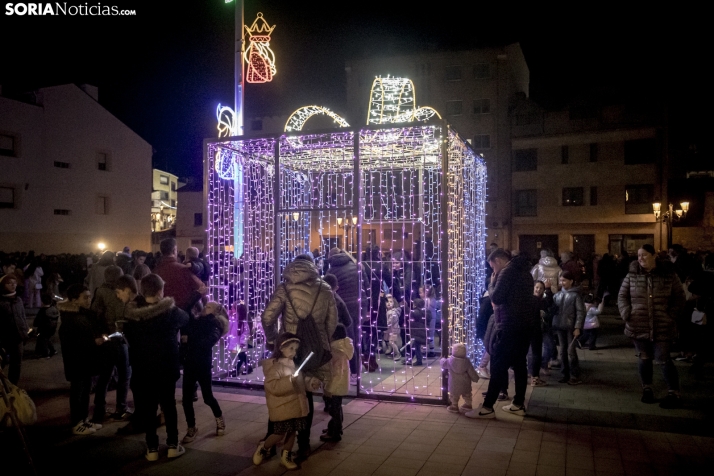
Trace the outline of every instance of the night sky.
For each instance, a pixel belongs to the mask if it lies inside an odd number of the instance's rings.
[[[711,54],[704,11],[660,11],[651,3],[641,12],[626,12],[599,4],[562,10],[528,10],[507,1],[491,5],[480,2],[436,2],[427,7],[413,2],[331,2],[332,9],[322,2],[270,1],[245,1],[245,15],[248,25],[261,10],[270,24],[277,24],[271,40],[279,71],[271,84],[246,86],[246,116],[287,114],[299,106],[315,103],[340,111],[345,105],[345,60],[372,55],[415,52],[430,49],[461,49],[520,41],[531,71],[531,97],[547,107],[561,107],[577,97],[602,97],[665,101],[670,106],[672,141],[683,147],[696,143],[701,153],[711,150],[701,139],[708,133],[710,99],[704,87]],[[154,165],[182,176],[201,174],[202,139],[215,136],[215,107],[219,102],[233,106],[233,62],[234,6],[221,0],[170,2],[127,0],[67,1],[67,5],[113,5],[138,11],[135,17],[70,17],[6,16],[4,0],[0,14],[0,81],[5,95],[63,83],[90,83],[99,87],[100,103],[155,147]]]

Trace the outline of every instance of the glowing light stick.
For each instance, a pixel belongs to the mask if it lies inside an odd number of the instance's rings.
[[[293,377],[297,377],[300,371],[310,359],[314,354],[315,353],[311,351],[307,356],[305,359],[298,368],[293,375]]]

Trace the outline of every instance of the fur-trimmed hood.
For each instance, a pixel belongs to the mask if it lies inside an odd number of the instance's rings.
[[[142,299],[128,303],[126,307],[125,319],[132,321],[141,321],[155,318],[163,314],[176,305],[173,298],[169,297],[164,297],[159,302],[151,304]]]
[[[229,322],[228,318],[220,314],[210,314],[206,316],[201,316],[197,319],[202,319],[213,320],[218,328],[221,330],[221,338],[228,334],[229,330]]]

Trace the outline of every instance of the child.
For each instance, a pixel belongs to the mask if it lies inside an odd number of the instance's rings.
[[[270,421],[273,425],[273,432],[264,442],[260,442],[253,456],[253,463],[258,466],[268,455],[273,446],[277,445],[280,441],[284,441],[281,456],[281,465],[290,470],[297,469],[298,465],[292,461],[292,455],[291,451],[298,431],[306,428],[309,408],[306,392],[306,385],[314,386],[313,378],[306,378],[301,374],[295,375],[295,364],[293,360],[296,356],[300,341],[293,333],[283,333],[276,340],[275,352],[272,358],[263,360],[262,364],[265,377],[264,386]]]
[[[145,456],[148,461],[157,461],[159,441],[156,431],[157,426],[156,415],[159,404],[165,416],[168,451],[168,458],[176,458],[185,453],[185,449],[178,443],[178,426],[175,396],[176,381],[180,378],[179,363],[179,346],[177,336],[180,329],[188,324],[189,318],[186,312],[176,307],[173,298],[164,297],[164,282],[157,274],[150,274],[141,280],[142,296],[137,297],[135,301],[129,303],[125,314],[124,333],[129,345],[129,354],[132,371],[131,385],[137,415],[146,433],[147,451]]]
[[[89,310],[90,304],[90,293],[87,287],[79,284],[73,284],[67,290],[68,301],[60,303],[59,308],[62,316],[62,320],[59,330],[59,337],[61,342],[65,376],[70,383],[70,415],[73,435],[86,435],[91,434],[102,428],[101,424],[88,421],[89,406],[92,377],[99,373],[98,360],[98,346],[103,343],[103,339],[96,337],[98,327],[94,314]]]
[[[461,407],[463,411],[468,411],[472,410],[472,399],[471,382],[478,382],[479,378],[478,374],[470,361],[466,357],[466,349],[465,345],[461,343],[453,344],[451,357],[441,359],[441,368],[448,371],[448,389],[450,404],[447,410],[453,413],[459,413],[459,398],[463,396],[465,404]]]
[[[200,259],[198,249],[194,247],[187,248],[184,266],[187,268],[205,284],[207,284],[210,274],[208,264],[204,261]]]
[[[586,297],[585,302],[586,315],[583,327],[583,333],[579,340],[579,344],[586,347],[589,350],[596,350],[596,342],[599,325],[600,327],[599,320],[597,316],[601,314],[603,310],[605,298],[610,294],[606,291],[602,300],[595,298],[590,295]]]
[[[412,309],[409,315],[410,347],[412,347],[414,353],[412,356],[409,348],[407,351],[411,357],[404,362],[407,365],[419,366],[423,365],[421,346],[426,344],[426,326],[424,312],[425,301],[422,298],[412,299]]]
[[[392,355],[395,360],[401,360],[401,354],[397,343],[400,333],[399,319],[400,315],[400,309],[398,304],[392,295],[386,295],[387,321],[388,342],[392,350]]]
[[[199,318],[191,318],[188,325],[184,329],[184,334],[181,339],[186,345],[182,390],[183,394],[182,401],[188,427],[187,432],[182,441],[184,444],[192,442],[195,438],[198,431],[196,424],[193,403],[193,398],[196,382],[200,385],[204,401],[212,410],[216,423],[216,435],[221,436],[225,434],[225,423],[220,406],[212,393],[211,379],[212,375],[213,346],[224,336],[229,332],[229,322],[227,312],[221,304],[211,301],[206,304]]]
[[[426,312],[426,321],[428,332],[428,352],[433,353],[434,351],[434,341],[436,330],[436,324],[440,317],[440,312],[441,302],[437,299],[435,289],[431,286],[420,286],[418,290],[420,299],[425,300]]]
[[[553,296],[553,306],[554,310],[552,323],[552,327],[558,336],[560,357],[562,365],[563,378],[558,382],[573,385],[582,383],[579,377],[580,371],[575,340],[580,335],[585,316],[585,309],[579,287],[574,287],[574,275],[569,271],[564,271],[560,278],[561,290]]]
[[[336,442],[341,440],[343,416],[342,411],[342,397],[348,394],[350,373],[349,361],[354,354],[354,348],[352,340],[347,335],[345,326],[338,324],[332,337],[331,347],[332,357],[330,364],[331,366],[331,375],[330,379],[326,384],[325,393],[327,400],[326,404],[328,408],[331,419],[324,433],[320,438],[323,441],[331,441]]]
[[[60,315],[56,306],[56,302],[51,294],[47,293],[42,293],[41,297],[42,301],[42,307],[38,312],[33,323],[37,330],[37,339],[35,352],[38,358],[50,358],[57,353],[50,338],[55,335]]]

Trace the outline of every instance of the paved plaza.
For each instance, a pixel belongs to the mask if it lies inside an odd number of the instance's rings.
[[[622,334],[622,324],[609,309],[596,351],[580,350],[584,384],[575,387],[557,383],[557,371],[545,378],[549,386],[527,389],[527,417],[518,417],[497,411],[497,420],[478,421],[446,412],[446,406],[407,404],[348,399],[345,404],[345,429],[341,443],[321,443],[318,438],[329,419],[316,396],[311,457],[293,474],[349,476],[366,475],[412,476],[441,475],[634,475],[688,475],[711,474],[714,467],[714,429],[712,415],[714,388],[713,368],[707,366],[704,378],[696,381],[687,364],[678,362],[685,408],[672,411],[641,403],[634,350]],[[287,472],[275,457],[255,468],[250,460],[259,439],[265,435],[267,416],[264,395],[259,391],[213,386],[227,422],[226,436],[214,437],[215,424],[209,408],[201,400],[195,403],[199,434],[181,458],[168,461],[164,445],[158,463],[145,461],[143,435],[117,436],[115,431],[125,423],[109,423],[92,436],[71,436],[69,425],[68,384],[64,379],[61,358],[33,360],[28,346],[21,384],[32,395],[38,407],[39,422],[26,430],[35,465],[39,474],[56,474],[72,471],[101,475],[125,474],[156,475],[277,475]],[[23,455],[11,431],[0,436],[3,452],[20,471],[7,474],[30,474],[22,470]],[[489,381],[483,380],[474,385],[474,406],[479,404]],[[654,374],[658,397],[664,396],[664,384],[659,373]],[[182,410],[178,403],[180,437],[187,430]],[[159,430],[160,439],[165,440],[165,431]],[[113,403],[113,391],[107,401]]]

